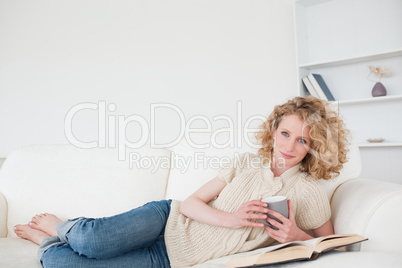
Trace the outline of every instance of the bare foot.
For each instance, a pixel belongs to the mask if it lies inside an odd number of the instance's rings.
[[[40,245],[44,238],[50,237],[50,235],[46,233],[39,230],[32,229],[29,225],[25,224],[26,225],[18,225],[14,226],[14,231],[18,237],[29,240],[39,245]]]
[[[51,236],[57,236],[57,225],[63,221],[56,216],[52,214],[45,213],[45,214],[36,215],[36,216],[31,219],[33,220],[29,222],[29,226],[35,229],[39,230],[48,234]]]

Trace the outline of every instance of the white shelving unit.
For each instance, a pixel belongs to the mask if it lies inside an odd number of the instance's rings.
[[[308,94],[301,79],[312,73],[321,74],[336,100],[335,105],[339,106],[339,111],[351,133],[353,138],[362,149],[362,159],[365,153],[373,159],[372,154],[382,153],[384,163],[393,163],[395,158],[402,160],[402,37],[400,29],[402,25],[402,0],[296,0],[294,6],[298,67],[298,95],[304,96]],[[371,97],[371,91],[374,85],[375,75],[370,75],[370,65],[384,67],[391,71],[391,76],[380,78],[387,90],[387,96],[381,97]],[[367,139],[380,137],[386,140],[381,143],[368,143]],[[371,162],[371,166],[378,166]],[[398,173],[402,174],[402,168]]]

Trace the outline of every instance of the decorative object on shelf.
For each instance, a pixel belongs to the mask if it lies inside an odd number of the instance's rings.
[[[386,88],[384,86],[380,81],[383,75],[384,76],[390,76],[390,72],[385,68],[381,66],[376,66],[378,67],[373,66],[369,66],[370,72],[367,78],[371,81],[376,82],[372,90],[372,95],[373,97],[386,96],[387,94]],[[374,80],[372,80],[369,78],[371,74],[373,74],[378,77],[378,81]]]
[[[384,86],[381,82],[376,82],[376,83],[373,88],[372,91],[372,95],[373,97],[386,96],[387,92],[385,87]]]
[[[366,140],[370,143],[380,143],[384,141],[386,139],[380,138],[371,138]]]

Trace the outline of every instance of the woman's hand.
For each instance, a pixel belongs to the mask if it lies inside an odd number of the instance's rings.
[[[242,204],[235,213],[233,213],[228,221],[229,226],[226,226],[230,228],[237,229],[245,226],[258,227],[264,227],[264,224],[255,222],[249,220],[256,219],[262,219],[266,220],[268,215],[262,214],[252,213],[255,212],[268,213],[267,204],[261,201],[262,198],[258,200],[253,200]]]
[[[288,200],[289,214],[289,219],[288,219],[279,213],[271,210],[270,209],[268,213],[280,220],[284,223],[282,224],[270,218],[267,219],[268,222],[280,230],[275,230],[267,226],[265,226],[266,231],[269,236],[281,243],[291,242],[297,240],[306,240],[314,238],[298,228],[296,224],[292,205],[290,200]]]

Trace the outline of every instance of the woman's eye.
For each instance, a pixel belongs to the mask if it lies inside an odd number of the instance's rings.
[[[299,142],[303,143],[301,144],[306,144],[308,142],[306,140],[302,139],[300,139]]]
[[[288,137],[290,135],[286,132],[282,132],[282,135]]]

